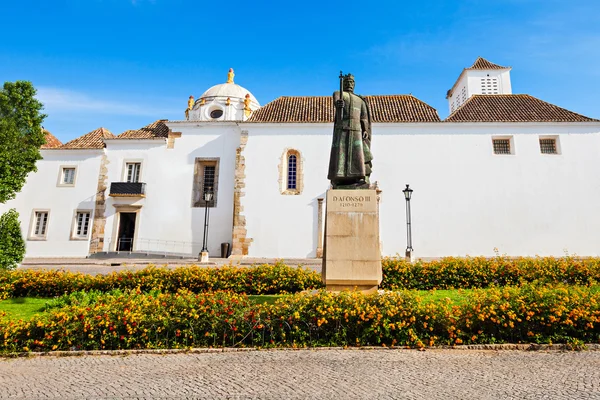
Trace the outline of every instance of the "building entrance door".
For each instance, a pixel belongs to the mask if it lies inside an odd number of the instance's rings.
[[[117,251],[133,251],[133,242],[134,238],[135,230],[136,219],[137,213],[133,212],[120,212],[119,223],[118,237],[117,246]]]

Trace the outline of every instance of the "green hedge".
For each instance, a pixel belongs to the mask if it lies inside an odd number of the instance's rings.
[[[402,258],[385,258],[382,263],[384,277],[381,287],[388,290],[407,289],[430,290],[434,289],[471,288],[483,288],[491,286],[499,286],[516,285],[523,282],[559,283],[579,285],[590,285],[600,281],[600,257],[581,259],[570,257],[523,257],[519,258],[497,257],[490,258],[480,257],[449,257],[438,260],[432,261],[418,261],[414,263],[407,262]]]
[[[600,295],[598,287],[561,286],[557,287],[527,284],[523,286],[474,290],[458,303],[442,300],[421,299],[416,291],[401,291],[370,295],[346,292],[337,295],[324,291],[286,296],[274,304],[253,304],[246,296],[227,292],[210,292],[199,294],[181,290],[177,293],[145,294],[135,291],[96,295],[93,301],[78,300],[76,295],[67,306],[36,316],[29,321],[15,321],[0,317],[0,352],[84,349],[114,349],[246,346],[273,347],[334,346],[357,346],[372,345],[421,347],[429,345],[449,345],[475,343],[541,343],[560,342],[577,343],[600,343]]]
[[[230,266],[215,268],[203,268],[194,266],[171,269],[150,267],[139,271],[125,271],[93,276],[87,274],[57,271],[20,270],[0,273],[0,298],[19,297],[52,297],[79,291],[96,290],[106,292],[115,289],[139,289],[144,292],[154,290],[173,293],[182,288],[195,292],[227,290],[239,293],[254,294],[270,294],[293,293],[322,287],[320,274],[304,268],[292,268],[279,263],[273,265],[261,265],[247,268]]]
[[[196,293],[221,290],[250,294],[271,294],[294,293],[323,287],[320,274],[308,269],[289,267],[279,263],[273,265],[261,265],[247,268],[230,266],[215,268],[203,268],[195,266],[177,268],[172,270],[152,267],[137,271],[126,271],[94,276],[85,274],[56,271],[43,271],[23,270],[0,272],[0,298],[33,296],[40,297],[51,297],[79,291],[96,290],[106,292],[115,289],[139,289],[143,291],[157,290],[174,293],[183,288]],[[579,259],[567,257],[563,258],[523,258],[511,259],[503,257],[451,258],[433,261],[410,263],[398,258],[384,258],[383,263],[383,281],[380,288],[388,290],[413,289],[422,290],[464,288],[483,288],[491,286],[509,286],[526,282],[559,283],[579,285],[592,285],[600,281],[600,258]]]

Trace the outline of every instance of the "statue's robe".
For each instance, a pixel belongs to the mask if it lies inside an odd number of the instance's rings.
[[[337,106],[335,111],[334,130],[330,158],[328,178],[333,183],[346,184],[368,178],[371,172],[371,164],[372,158],[370,150],[371,134],[371,125],[368,105],[364,99],[350,92],[343,92],[344,105],[342,122],[340,123],[337,115],[338,111]],[[333,93],[334,106],[339,97],[339,90]],[[367,138],[363,138],[363,132],[366,132]]]

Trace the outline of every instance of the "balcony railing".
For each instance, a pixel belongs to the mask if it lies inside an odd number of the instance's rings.
[[[136,182],[138,183],[128,182],[112,182],[110,188],[110,192],[109,196],[116,197],[145,197],[145,193],[146,183]]]

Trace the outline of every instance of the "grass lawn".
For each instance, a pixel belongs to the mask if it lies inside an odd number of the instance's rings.
[[[250,301],[254,302],[256,304],[273,304],[280,298],[282,298],[286,295],[249,295],[248,297]]]
[[[45,303],[51,299],[45,298],[24,297],[26,298],[13,298],[0,301],[0,311],[6,312],[8,317],[15,320],[22,319],[27,320],[37,314],[42,314],[45,310]]]

